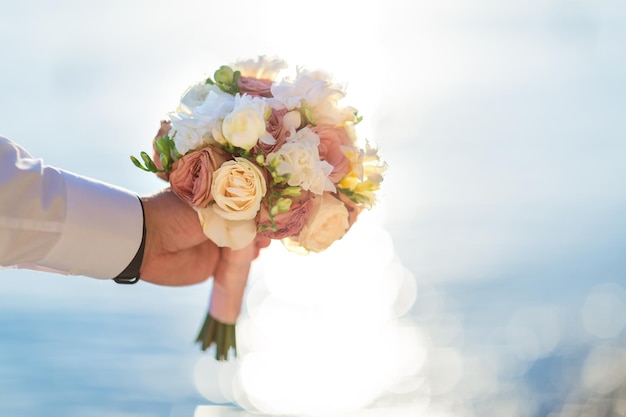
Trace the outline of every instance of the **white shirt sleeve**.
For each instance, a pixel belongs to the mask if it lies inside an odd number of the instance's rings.
[[[141,243],[143,228],[143,214],[138,196],[127,190],[45,165],[41,160],[33,158],[21,148],[7,139],[0,136],[0,265],[45,270],[64,274],[81,275],[104,279],[115,277],[124,270],[134,257]]]

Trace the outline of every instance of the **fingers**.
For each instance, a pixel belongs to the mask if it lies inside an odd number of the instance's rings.
[[[174,252],[200,244],[208,240],[202,229],[197,212],[184,202],[170,189],[166,189],[142,201],[148,205],[144,205],[150,213],[146,212],[146,219],[150,221],[150,226],[160,232],[163,249],[169,252]],[[148,217],[153,211],[154,215]]]
[[[200,244],[179,252],[171,253],[161,253],[148,259],[146,264],[142,266],[141,275],[141,280],[159,285],[172,286],[183,286],[197,284],[205,281],[215,274],[220,255],[217,246],[212,242],[208,240]]]

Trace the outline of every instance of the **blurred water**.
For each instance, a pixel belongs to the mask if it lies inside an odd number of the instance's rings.
[[[186,86],[223,63],[260,54],[279,55],[292,64],[326,68],[348,84],[348,100],[362,112],[367,136],[378,143],[390,167],[376,216],[392,239],[394,255],[417,290],[415,302],[398,326],[416,333],[405,341],[424,362],[383,393],[364,415],[482,416],[626,416],[624,382],[626,286],[626,176],[624,126],[626,111],[626,7],[619,1],[452,1],[316,2],[306,13],[288,1],[253,2],[77,1],[5,1],[0,2],[0,133],[18,142],[46,162],[147,194],[165,185],[130,165],[128,156],[146,148],[165,113],[171,109]],[[210,293],[210,283],[183,289],[161,289],[143,283],[131,288],[79,277],[62,277],[15,270],[0,271],[0,416],[192,416],[196,406],[211,402],[205,386],[194,376],[205,359],[192,344]],[[373,356],[358,369],[336,373],[347,381],[363,379],[384,360]],[[274,276],[267,260],[257,278],[261,282]],[[351,301],[357,312],[365,296],[358,286]],[[271,292],[265,288],[254,296],[265,301]]]

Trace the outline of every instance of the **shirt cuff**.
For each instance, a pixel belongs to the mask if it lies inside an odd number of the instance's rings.
[[[38,264],[51,268],[66,271],[71,275],[81,275],[103,279],[111,279],[121,273],[133,259],[142,242],[143,228],[143,212],[138,196],[127,190],[80,176],[69,172],[62,171],[66,192],[66,216],[61,236],[54,247]]]

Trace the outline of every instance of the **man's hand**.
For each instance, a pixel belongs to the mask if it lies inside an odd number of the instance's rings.
[[[219,248],[204,234],[196,212],[170,190],[167,190],[149,197],[142,197],[146,224],[146,240],[144,256],[140,270],[140,277],[144,281],[159,285],[176,286],[189,285],[202,282],[213,276],[219,277],[218,281],[228,276],[245,274],[246,278],[251,262],[258,257],[260,250],[270,244],[269,238],[259,236],[246,248],[234,251],[229,248]]]
[[[149,197],[142,197],[145,215],[146,227],[146,240],[144,256],[140,271],[140,277],[144,281],[159,285],[176,286],[189,285],[202,282],[214,275],[219,260],[220,250],[214,243],[207,238],[203,232],[196,212],[179,198],[171,191],[167,190]]]

